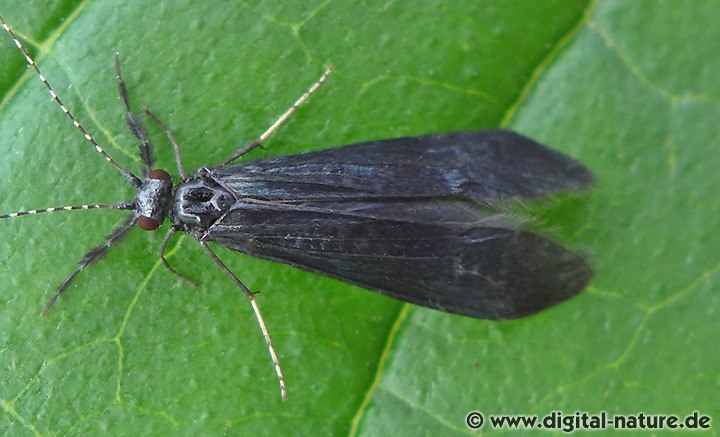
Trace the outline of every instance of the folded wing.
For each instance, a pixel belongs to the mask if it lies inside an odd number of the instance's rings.
[[[511,319],[534,313],[579,293],[592,278],[592,270],[581,256],[537,234],[515,229],[511,219],[490,208],[495,200],[530,199],[586,187],[593,181],[590,171],[575,160],[510,131],[498,130],[384,140],[293,156],[258,160],[208,171],[239,200],[201,237],[238,251],[328,275],[412,303],[448,312],[489,319]]]
[[[214,173],[240,196],[285,201],[316,199],[342,199],[446,197],[462,198],[478,202],[520,198],[529,199],[545,196],[556,192],[582,189],[592,183],[592,175],[588,169],[575,160],[516,133],[504,130],[483,131],[403,138],[370,142],[298,155],[251,161],[224,168],[213,169]]]
[[[314,271],[374,290],[404,301],[448,312],[489,319],[511,319],[532,314],[575,295],[583,289],[592,277],[592,271],[582,257],[543,237],[532,233],[491,226],[498,218],[490,216],[470,221],[470,212],[464,212],[464,207],[442,202],[433,209],[431,204],[426,210],[446,212],[453,220],[432,223],[424,213],[418,212],[414,221],[408,218],[396,220],[373,214],[373,209],[369,204],[360,212],[342,212],[334,204],[309,206],[248,203],[238,202],[227,216],[210,228],[207,239],[244,253]],[[393,203],[393,208],[405,209],[414,206]],[[386,212],[387,205],[379,204],[378,209]]]

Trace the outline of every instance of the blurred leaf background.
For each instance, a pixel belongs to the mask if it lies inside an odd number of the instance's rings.
[[[39,317],[42,306],[84,253],[101,242],[123,213],[91,211],[16,219],[1,223],[2,303],[0,307],[0,428],[6,434],[308,434],[409,435],[476,434],[464,425],[466,412],[533,414],[588,412],[689,414],[696,410],[719,419],[718,333],[720,228],[718,125],[720,113],[720,6],[714,0],[576,1],[281,1],[136,2],[1,0],[0,12],[21,36],[65,102],[116,159],[137,169],[136,145],[125,129],[113,71],[113,55],[119,52],[134,106],[149,106],[172,128],[182,147],[186,168],[212,165],[261,132],[332,63],[337,67],[328,83],[254,157],[287,154],[388,137],[507,126],[586,162],[597,175],[597,186],[589,195],[558,204],[543,216],[557,239],[589,254],[597,272],[593,284],[580,297],[531,318],[503,323],[475,320],[412,307],[337,281],[222,250],[219,254],[258,295],[288,379],[290,401],[282,403],[268,354],[248,304],[191,239],[183,236],[171,247],[171,263],[202,285],[192,290],[161,268],[155,257],[160,237],[135,231],[102,262],[83,272],[47,318]],[[0,37],[0,211],[129,199],[133,190],[82,138],[47,95],[7,36]],[[170,145],[151,125],[161,168],[174,169]]]

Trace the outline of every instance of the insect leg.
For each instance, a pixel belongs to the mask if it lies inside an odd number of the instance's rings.
[[[172,267],[164,256],[164,252],[172,236],[176,230],[174,227],[171,227],[166,234],[159,249],[158,253],[164,266],[172,273],[176,276],[184,281],[194,288],[196,285],[195,283],[178,272]]]
[[[333,69],[331,64],[326,70],[320,78],[287,110],[258,138],[254,141],[238,150],[232,155],[221,163],[221,165],[225,165],[245,154],[257,147],[279,128],[281,124],[289,118],[296,110],[302,104],[321,86]]]
[[[185,172],[182,163],[179,146],[173,134],[159,118],[147,108],[143,108],[143,112],[149,116],[164,132],[173,146],[178,171],[183,181],[187,180],[188,176]]]
[[[152,146],[142,123],[134,114],[131,109],[130,104],[129,97],[126,85],[123,79],[119,54],[115,54],[115,61],[118,83],[119,94],[124,105],[126,113],[125,116],[126,122],[130,131],[140,142],[138,146],[141,159],[144,165],[143,172],[143,176],[147,177],[153,165],[155,158],[153,153]]]
[[[254,295],[237,277],[217,256],[207,244],[205,241],[199,241],[200,245],[223,271],[243,292],[249,299],[264,337],[276,371],[281,390],[281,398],[285,401],[287,398],[286,387],[280,364],[273,345],[267,328]]]
[[[43,311],[43,315],[47,315],[49,310],[72,281],[81,271],[91,263],[96,261],[104,255],[110,247],[114,245],[127,235],[134,225],[137,219],[134,213],[121,225],[113,230],[104,244],[96,247],[84,255],[78,266],[74,272],[66,278],[64,282],[60,285],[54,294],[47,303]]]

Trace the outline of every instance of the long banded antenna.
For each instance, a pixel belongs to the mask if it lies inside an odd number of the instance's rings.
[[[23,45],[16,36],[2,16],[0,16],[0,22],[5,30],[13,40],[15,44],[22,52],[27,62],[35,71],[39,78],[44,84],[52,97],[59,105],[62,110],[69,118],[75,127],[80,130],[84,137],[88,141],[94,146],[96,151],[99,153],[111,164],[132,184],[136,187],[141,186],[141,180],[131,172],[123,167],[108,155],[105,151],[87,131],[63,103]]]
[[[121,202],[114,204],[89,204],[54,207],[21,211],[5,214],[0,214],[0,219],[13,218],[22,216],[53,212],[77,210],[104,209],[127,210],[131,210],[135,209],[135,202]]]

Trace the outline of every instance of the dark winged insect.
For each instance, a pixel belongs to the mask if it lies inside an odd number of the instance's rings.
[[[126,221],[109,235],[106,242],[85,255],[74,272],[57,289],[45,308],[45,313],[82,269],[105,254],[108,248],[121,240],[136,222],[143,230],[156,230],[166,218],[172,223],[158,251],[164,265],[174,274],[189,282],[171,267],[163,254],[173,232],[183,231],[192,235],[221,269],[249,299],[265,339],[280,382],[282,398],[286,397],[285,382],[271,339],[253,293],[218,258],[208,243],[334,277],[414,304],[471,317],[500,320],[528,316],[578,294],[592,278],[592,271],[583,257],[542,236],[518,228],[496,204],[514,200],[539,198],[559,192],[580,190],[592,184],[592,174],[582,164],[516,133],[500,130],[422,136],[361,143],[318,152],[231,164],[238,158],[261,144],[326,80],[331,68],[256,140],[238,150],[217,166],[201,168],[191,175],[184,172],[177,142],[168,129],[149,110],[144,111],[166,134],[174,149],[181,182],[176,185],[166,171],[153,168],[154,156],[144,126],[132,110],[116,57],[119,90],[130,130],[138,140],[143,167],[140,178],[114,161],[67,109],[2,17],[0,21],[57,103],[88,142],[136,188],[135,199],[114,204],[69,206],[17,212],[0,216],[4,218],[55,211],[106,208],[132,211]]]

